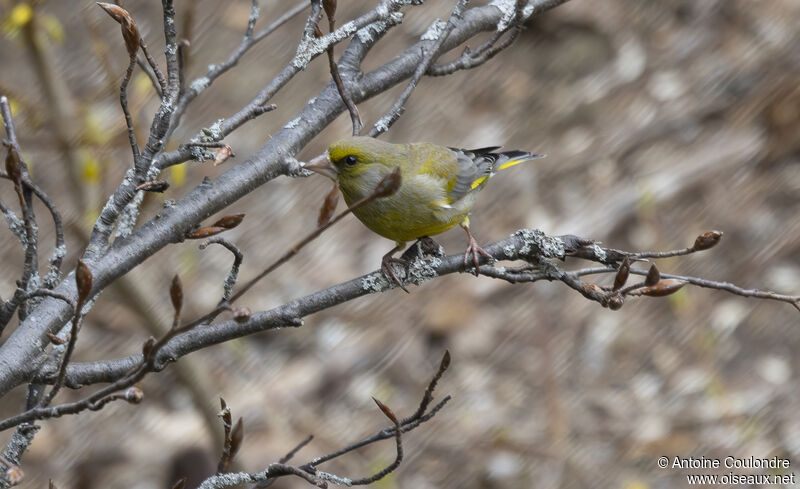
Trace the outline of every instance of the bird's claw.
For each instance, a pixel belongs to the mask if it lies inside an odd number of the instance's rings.
[[[474,266],[474,274],[477,278],[479,274],[479,253],[490,260],[494,259],[491,255],[478,245],[477,241],[469,234],[469,243],[464,255],[463,263],[466,268],[470,265],[468,259],[470,254],[472,255],[472,259]]]
[[[384,256],[381,263],[381,271],[388,282],[392,282],[392,281],[400,287],[405,293],[411,293],[406,288],[401,280],[399,279],[391,265],[393,263],[398,263],[406,266],[408,265],[408,261],[404,259],[391,257],[391,253]]]

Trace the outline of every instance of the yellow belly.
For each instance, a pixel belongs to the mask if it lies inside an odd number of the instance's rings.
[[[404,242],[418,239],[424,236],[432,236],[443,232],[462,222],[467,214],[448,216],[449,220],[443,220],[434,216],[416,215],[406,212],[384,212],[380,209],[372,208],[369,204],[353,212],[357,218],[371,230],[382,236],[395,241]]]
[[[371,230],[384,237],[399,242],[415,240],[425,236],[432,236],[443,232],[464,221],[467,217],[477,198],[477,192],[471,192],[448,206],[441,205],[448,198],[440,181],[419,175],[408,177],[395,194],[384,198],[373,200],[354,211],[355,216]],[[339,183],[346,202],[350,205],[361,197],[359,186],[352,189]]]

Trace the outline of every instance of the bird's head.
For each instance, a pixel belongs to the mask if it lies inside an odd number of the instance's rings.
[[[401,166],[402,154],[397,145],[381,141],[368,137],[350,137],[338,141],[332,144],[325,155],[314,159],[304,167],[338,181],[339,185],[343,191],[360,192],[371,190],[382,178],[396,167]]]

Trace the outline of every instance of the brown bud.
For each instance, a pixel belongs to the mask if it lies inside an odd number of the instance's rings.
[[[156,342],[155,338],[151,336],[146,341],[143,345],[142,350],[143,355],[146,359],[150,354]]]
[[[186,234],[186,239],[200,239],[207,238],[226,231],[226,227],[214,226],[209,227],[205,227],[196,229],[191,231]]]
[[[334,23],[335,21],[335,14],[337,6],[337,0],[323,0],[322,2],[323,8],[329,20],[329,22]]]
[[[251,314],[251,310],[244,306],[239,306],[234,308],[233,313],[233,317],[234,321],[241,323],[249,320]]]
[[[449,368],[451,361],[451,356],[449,350],[446,350],[440,363],[440,368],[438,369],[442,372],[443,372]]]
[[[339,195],[337,186],[334,183],[334,185],[326,196],[325,198],[318,217],[318,227],[321,227],[325,225],[329,222],[335,211],[338,201]]]
[[[675,293],[685,285],[685,282],[678,279],[663,279],[654,285],[640,289],[640,294],[655,297],[663,297]]]
[[[217,166],[225,162],[229,157],[236,157],[230,145],[225,145],[217,150],[215,157],[215,162],[214,160],[213,166]]]
[[[701,251],[709,249],[717,245],[723,236],[723,232],[714,230],[705,232],[705,233],[697,237],[693,246],[693,249],[697,251]]]
[[[230,229],[234,228],[240,224],[245,216],[244,212],[239,214],[225,216],[216,221],[212,226],[221,227],[226,229]]]
[[[620,309],[624,303],[624,298],[619,294],[614,294],[608,298],[607,305],[610,309],[615,311]]]
[[[318,24],[315,24],[314,29],[315,29],[314,33],[316,38],[319,38],[323,36],[323,33],[320,28]]]
[[[399,188],[402,182],[401,171],[399,167],[397,167],[383,178],[378,184],[372,194],[376,198],[384,198],[393,195]]]
[[[24,472],[19,466],[15,465],[11,465],[6,469],[5,473],[5,477],[8,482],[12,485],[16,485],[22,482],[24,478]]]
[[[121,25],[121,29],[128,53],[131,58],[135,57],[139,46],[139,35],[138,30],[132,17],[127,11],[120,6],[108,3],[98,2],[97,4],[116,21]]]
[[[18,184],[21,180],[22,162],[18,152],[13,144],[10,144],[8,150],[5,162],[6,167],[6,171],[9,177],[14,183]]]
[[[127,389],[125,393],[125,400],[132,404],[139,404],[143,399],[144,394],[142,390],[138,386],[134,386]]]
[[[172,487],[172,489],[184,489],[187,479],[187,477],[183,477],[175,483]]]
[[[372,397],[373,400],[384,414],[394,423],[397,425],[398,421],[396,416],[390,408],[380,401],[374,397]]]
[[[162,193],[169,188],[169,183],[165,181],[158,180],[146,182],[140,185],[136,189],[136,191],[157,192]]]
[[[236,454],[240,448],[243,440],[244,435],[243,428],[243,419],[240,417],[234,425],[231,432],[230,437],[231,442],[230,447],[230,457],[233,458]]]
[[[93,278],[92,274],[88,266],[83,261],[79,259],[77,267],[76,266],[75,277],[78,294],[78,309],[85,303],[91,291]],[[81,312],[78,310],[76,314]]]
[[[176,315],[180,313],[182,307],[183,299],[183,295],[182,284],[180,279],[177,273],[173,278],[171,283],[170,290],[170,296],[174,311]]]
[[[224,398],[220,397],[220,401],[221,409],[217,415],[222,419],[224,424],[229,427],[232,421],[231,412]]]
[[[652,286],[658,283],[661,279],[660,271],[658,269],[655,264],[652,264],[645,279],[644,284],[647,286]]]
[[[55,345],[59,345],[63,344],[67,342],[67,339],[62,339],[55,335],[47,331],[46,335],[51,342],[51,343]]]
[[[630,270],[630,262],[628,257],[625,257],[620,265],[614,281],[613,288],[614,291],[619,290],[626,282],[629,276]]]

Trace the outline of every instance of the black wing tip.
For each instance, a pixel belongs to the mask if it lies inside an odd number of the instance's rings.
[[[525,151],[517,150],[510,151],[504,152],[498,154],[505,157],[509,159],[537,159],[544,158],[548,155],[544,154],[536,154]]]

